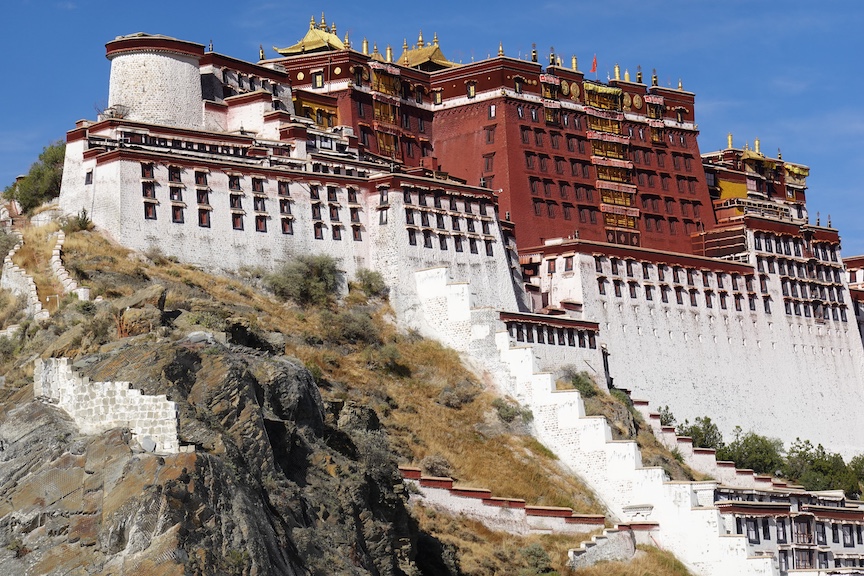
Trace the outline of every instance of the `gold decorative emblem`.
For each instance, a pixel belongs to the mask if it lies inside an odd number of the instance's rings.
[[[334,74],[337,75],[341,74],[342,70],[340,69],[342,68],[337,66],[337,67],[334,68]]]
[[[368,81],[370,78],[370,74],[368,69],[364,68],[362,72],[362,76],[365,81]]]
[[[297,75],[297,80],[302,80],[305,78],[305,74],[302,72],[298,72]]]
[[[564,96],[568,96],[569,94],[569,86],[567,82],[562,82],[561,85],[561,91]]]
[[[571,98],[574,100],[577,100],[579,96],[580,92],[580,90],[579,86],[576,82],[572,82],[570,85]]]
[[[623,97],[623,106],[629,108],[631,105],[631,96],[629,93],[625,93]]]
[[[641,96],[637,94],[633,96],[632,101],[633,106],[637,109],[641,109],[643,104],[643,100]]]

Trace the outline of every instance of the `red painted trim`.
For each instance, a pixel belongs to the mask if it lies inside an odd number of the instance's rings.
[[[628,529],[634,531],[651,531],[655,530],[659,528],[659,523],[653,522],[633,522],[635,523],[620,524],[616,525],[619,530],[623,530]]]
[[[565,519],[565,523],[570,524],[579,524],[598,525],[600,526],[605,525],[605,516],[601,515],[577,515],[575,514]]]
[[[448,489],[452,489],[453,484],[454,480],[450,478],[436,477],[420,477],[420,486],[423,487]]]
[[[694,447],[693,450],[694,454],[699,454],[712,455],[716,454],[716,450],[715,449],[705,448],[698,448]]]
[[[67,132],[66,139],[67,144],[70,143],[86,139],[88,134],[88,128],[84,127],[71,130]]]
[[[421,476],[421,469],[416,467],[403,466],[399,466],[399,470],[403,478],[414,480],[420,480]]]
[[[450,491],[451,495],[469,498],[485,499],[491,497],[491,490],[471,488],[451,488]]]
[[[560,255],[565,253],[576,252],[583,254],[601,254],[606,256],[645,261],[715,271],[744,274],[755,274],[752,266],[719,259],[656,250],[645,248],[637,248],[578,239],[568,239],[559,244],[554,244],[530,247],[519,249],[520,256],[524,255],[539,254],[544,257],[555,254]]]
[[[265,66],[259,65],[220,54],[208,52],[201,59],[200,64],[226,68],[247,74],[256,76],[280,83],[290,84],[290,75],[286,72],[282,72]]]
[[[573,513],[572,509],[559,507],[537,506],[525,506],[526,515],[530,516],[547,517],[558,517],[565,518],[572,517]]]
[[[524,499],[516,499],[495,497],[483,498],[483,504],[489,506],[506,508],[519,509],[527,507]]]
[[[204,46],[196,43],[166,37],[150,36],[119,38],[106,44],[106,56],[110,59],[120,54],[144,51],[159,51],[177,53],[199,59],[204,55]]]
[[[595,332],[599,332],[599,323],[575,319],[562,316],[544,315],[501,311],[498,318],[503,322],[516,322],[536,324],[538,325],[589,330]]]
[[[231,96],[224,99],[224,102],[229,106],[249,104],[255,102],[271,104],[273,100],[272,94],[262,90],[257,90],[257,91]]]

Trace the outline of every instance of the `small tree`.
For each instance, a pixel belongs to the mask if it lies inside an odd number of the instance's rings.
[[[21,180],[6,187],[4,197],[17,201],[23,211],[28,212],[45,202],[59,196],[65,155],[65,145],[61,140],[45,147],[39,157],[38,161],[32,164],[27,175]]]
[[[789,449],[785,467],[786,474],[809,490],[843,489],[847,496],[857,498],[860,492],[856,470],[846,465],[840,454],[827,452],[821,444],[814,447],[810,441],[802,441],[798,437]],[[853,460],[856,467],[860,465],[860,461]]]
[[[386,297],[389,290],[380,272],[364,268],[359,268],[356,273],[356,280],[353,285],[364,293],[368,297]]]
[[[660,422],[662,426],[675,426],[676,422],[676,419],[674,415],[668,405],[666,405],[659,409]]]
[[[783,451],[783,444],[780,439],[770,438],[751,432],[744,433],[740,427],[735,427],[735,439],[727,445],[721,447],[717,452],[717,459],[722,460],[732,460],[738,468],[752,469],[755,473],[768,474],[775,474],[778,470],[782,470],[784,466]]]
[[[264,279],[265,286],[274,292],[276,296],[284,300],[291,300],[303,306],[316,305],[324,305],[330,302],[338,292],[343,277],[338,267],[338,260],[330,256],[324,255],[306,255],[299,257],[284,265],[274,273],[266,275]]]
[[[711,421],[710,417],[696,417],[694,424],[690,424],[686,418],[683,425],[678,428],[677,433],[684,436],[688,436],[692,438],[694,447],[717,449],[723,445],[722,435],[715,423]]]

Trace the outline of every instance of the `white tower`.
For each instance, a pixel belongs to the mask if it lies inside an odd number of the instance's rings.
[[[203,106],[199,62],[204,53],[204,46],[164,36],[138,33],[119,37],[106,45],[106,56],[111,62],[108,107],[104,115],[157,124],[189,128],[203,128]]]

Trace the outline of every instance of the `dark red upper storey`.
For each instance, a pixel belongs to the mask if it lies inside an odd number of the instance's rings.
[[[678,252],[690,251],[690,233],[713,229],[716,224],[701,163],[694,120],[694,94],[622,79],[603,84],[585,79],[581,71],[503,56],[428,72],[346,48],[292,55],[270,61],[286,68],[295,87],[307,92],[326,92],[337,99],[337,123],[351,126],[357,135],[361,152],[415,166],[439,169],[473,184],[499,191],[500,215],[514,223],[520,245],[533,245],[554,237],[571,237]]]

